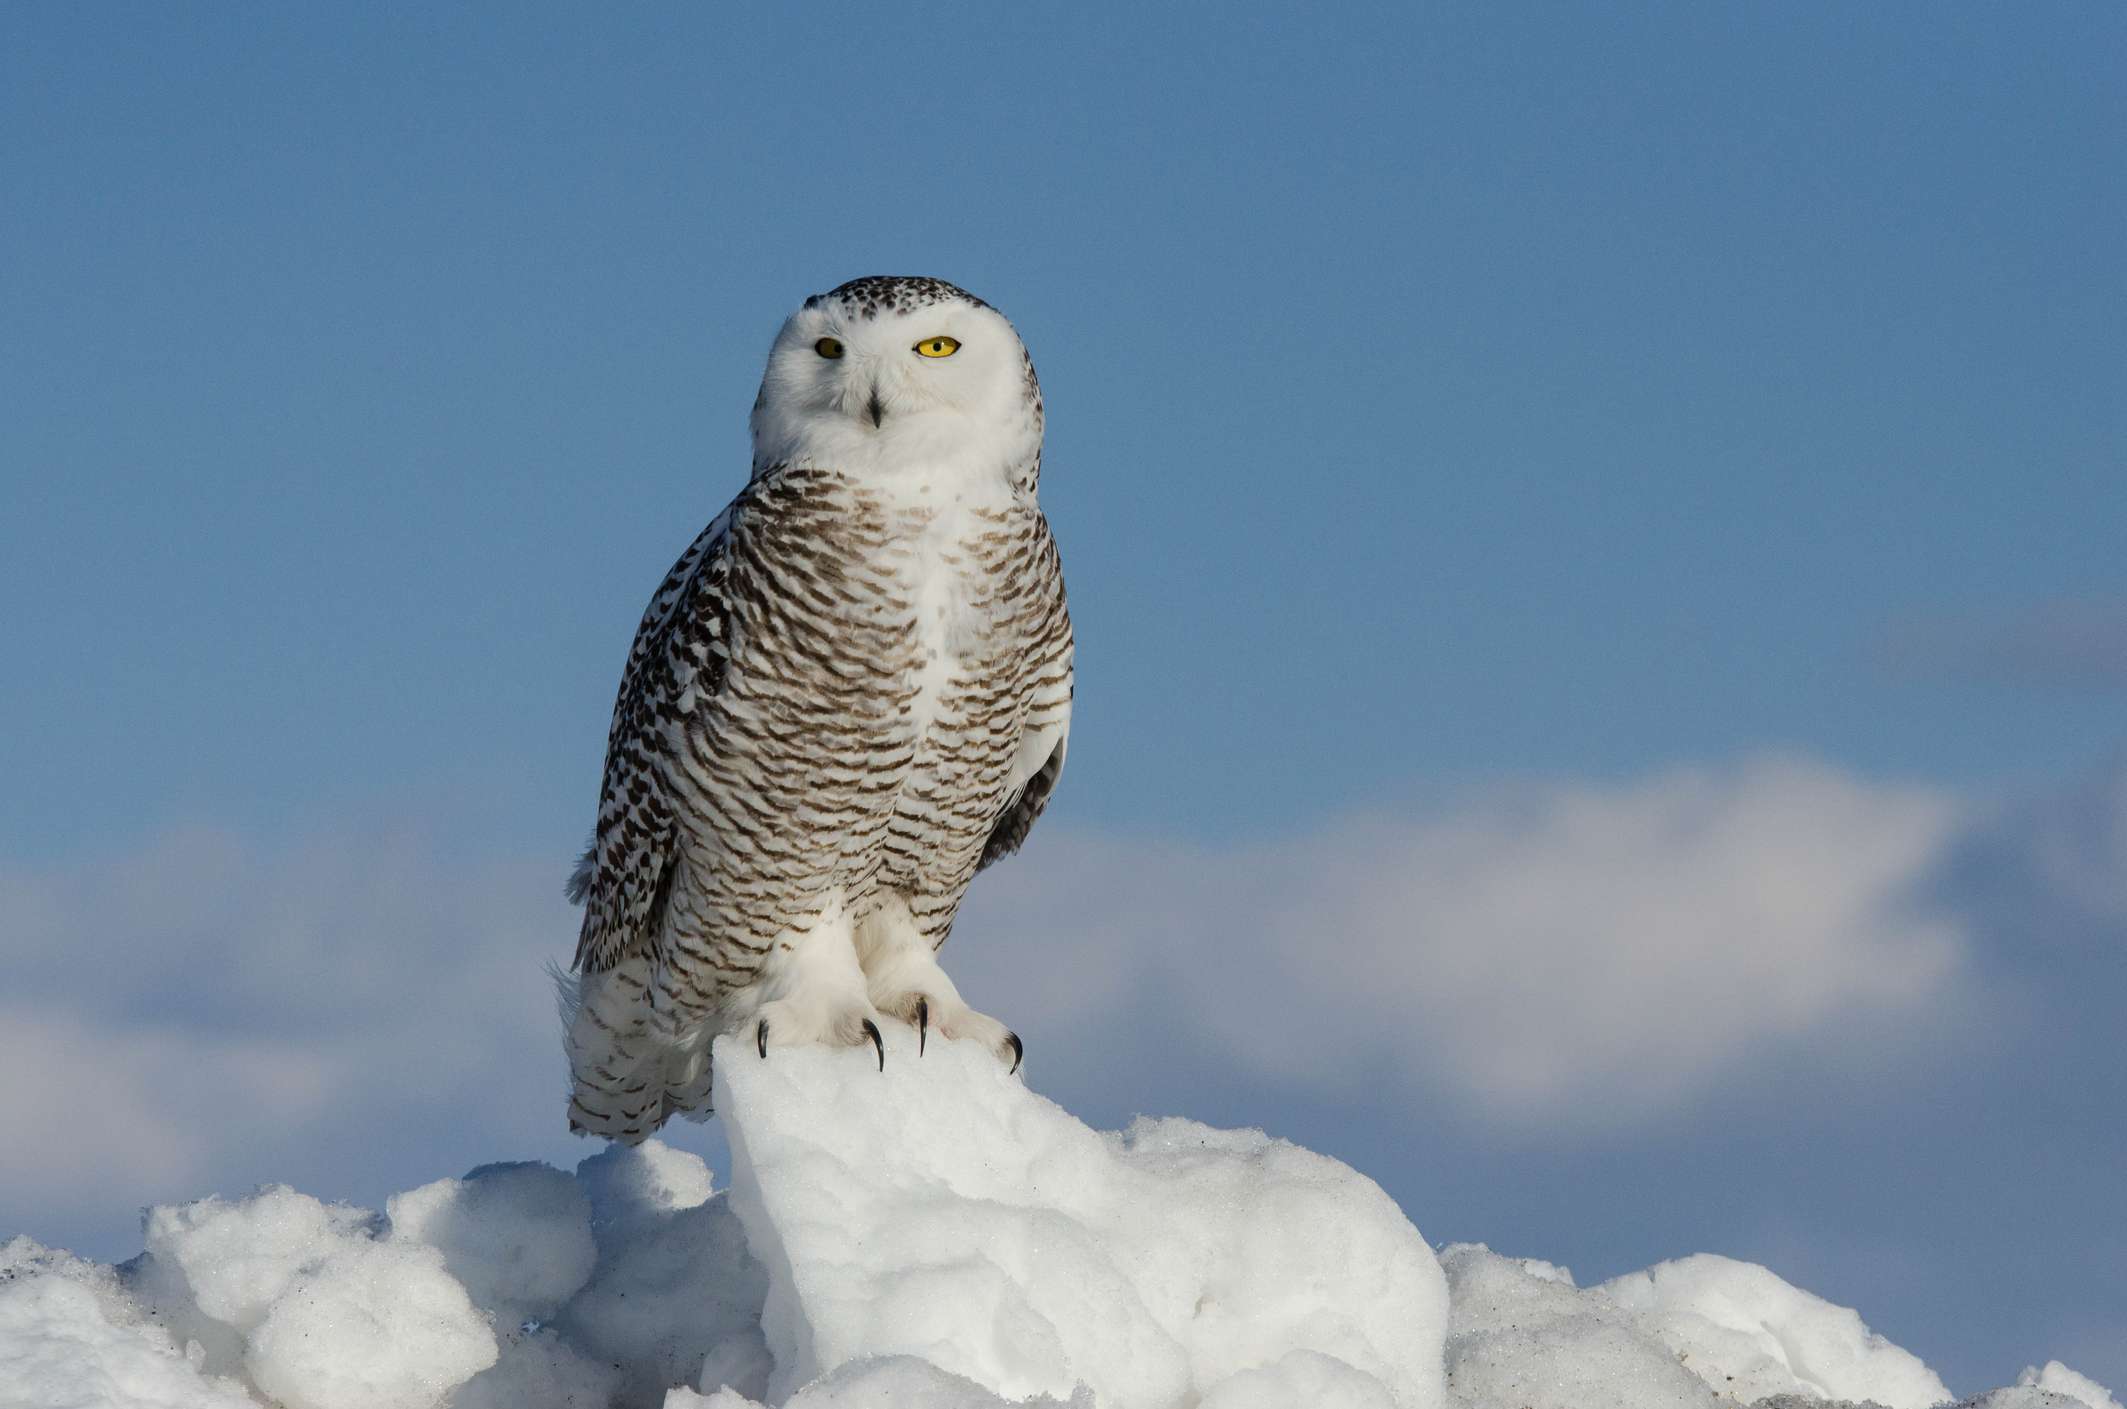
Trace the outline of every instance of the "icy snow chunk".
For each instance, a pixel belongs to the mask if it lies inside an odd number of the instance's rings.
[[[710,1169],[699,1157],[652,1138],[633,1148],[615,1144],[577,1164],[576,1180],[591,1204],[593,1229],[625,1229],[656,1220],[657,1216],[701,1205],[714,1193]]]
[[[1290,1409],[1304,1405],[1311,1409],[1397,1409],[1397,1403],[1380,1380],[1356,1370],[1339,1360],[1313,1351],[1295,1350],[1266,1366],[1242,1371],[1221,1381],[1201,1402],[1198,1409]]]
[[[120,1405],[135,1409],[256,1409],[253,1402],[236,1383],[203,1375],[196,1361],[179,1350],[166,1330],[144,1322],[122,1294],[112,1270],[52,1251],[19,1236],[0,1248],[0,1409],[97,1409]]]
[[[2083,1401],[2069,1395],[2031,1386],[2012,1386],[1997,1389],[1961,1400],[1946,1409],[2084,1409]]]
[[[1707,1385],[1679,1364],[1667,1347],[1632,1324],[1631,1318],[1606,1297],[1576,1290],[1569,1273],[1548,1263],[1499,1256],[1480,1244],[1457,1244],[1440,1255],[1451,1293],[1451,1316],[1446,1351],[1448,1382],[1458,1400],[1474,1409],[1707,1409],[1714,1397]]]
[[[1524,1273],[1541,1281],[1562,1285],[1570,1288],[1577,1285],[1570,1269],[1535,1258],[1518,1258],[1513,1260]]]
[[[764,1395],[771,1364],[759,1321],[768,1281],[725,1197],[712,1197],[708,1168],[699,1158],[651,1140],[633,1149],[616,1145],[580,1163],[576,1178],[589,1197],[599,1258],[592,1280],[558,1314],[553,1326],[593,1361],[621,1367],[616,1403],[624,1409],[657,1409],[671,1386],[731,1387],[750,1395]]]
[[[913,1034],[895,1030],[881,1074],[867,1050],[781,1049],[764,1061],[741,1042],[719,1043],[715,1099],[734,1149],[733,1206],[769,1282],[762,1326],[775,1366],[767,1396],[777,1401],[825,1372],[869,1357],[912,1355],[1014,1401],[1040,1394],[1067,1399],[1083,1382],[1105,1409],[1165,1409],[1299,1350],[1332,1357],[1406,1409],[1441,1406],[1446,1287],[1430,1248],[1374,1183],[1334,1161],[1252,1131],[1218,1131],[1183,1120],[1140,1121],[1125,1134],[1097,1134],[1032,1092],[975,1044],[934,1040],[919,1060]]]
[[[1480,1245],[1457,1245],[1441,1257],[1451,1285],[1452,1313],[1447,1358],[1451,1388],[1480,1409],[1675,1409],[1724,1402],[1837,1409],[1825,1401],[1878,1403],[1885,1409],[1931,1409],[1951,1396],[1917,1358],[1868,1332],[1858,1315],[1791,1287],[1765,1268],[1707,1255],[1670,1262],[1578,1292],[1562,1268],[1499,1257]]]
[[[245,1364],[259,1390],[291,1409],[437,1409],[454,1388],[497,1361],[499,1348],[488,1323],[446,1269],[443,1254],[433,1247],[370,1242],[344,1249],[296,1280],[273,1303],[246,1346]]]
[[[727,1388],[721,1388],[713,1393],[706,1395],[684,1386],[669,1389],[661,1403],[661,1409],[763,1409],[759,1402]]]
[[[1606,1282],[1598,1289],[1637,1315],[1643,1325],[1679,1355],[1685,1365],[1710,1385],[1744,1402],[1797,1391],[1823,1399],[1874,1400],[1892,1409],[1930,1409],[1953,1398],[1940,1379],[1917,1357],[1871,1332],[1857,1313],[1795,1288],[1764,1267],[1707,1253],[1668,1262]]]
[[[188,1204],[157,1206],[145,1215],[143,1255],[120,1269],[128,1287],[150,1313],[165,1323],[178,1342],[200,1344],[203,1368],[214,1375],[244,1376],[244,1338],[261,1323],[271,1305],[300,1275],[317,1269],[336,1252],[366,1240],[374,1233],[377,1218],[367,1210],[328,1204],[285,1186],[268,1186],[243,1199],[204,1198]]]
[[[130,1325],[141,1319],[121,1289],[114,1268],[89,1261],[64,1250],[48,1248],[26,1236],[16,1236],[0,1245],[0,1289],[34,1278],[47,1277],[73,1282],[88,1289],[104,1315]]]
[[[2122,1409],[2120,1402],[2103,1386],[2057,1361],[2050,1361],[2042,1368],[2026,1367],[2019,1376],[2016,1387],[2033,1388],[2077,1400],[2088,1409]]]
[[[622,1376],[615,1367],[585,1359],[549,1329],[532,1334],[505,1334],[498,1362],[457,1388],[449,1400],[450,1409],[605,1409],[612,1401]]]
[[[1090,1392],[1082,1390],[1067,1401],[1044,1396],[1008,1400],[963,1377],[946,1372],[925,1361],[904,1355],[850,1362],[809,1385],[784,1404],[783,1409],[878,1409],[905,1405],[912,1409],[1097,1409]],[[664,1401],[662,1409],[766,1409],[760,1402],[726,1389],[707,1395],[684,1389],[673,1389]]]
[[[444,1179],[391,1197],[386,1206],[393,1241],[429,1244],[442,1252],[447,1269],[475,1302],[506,1325],[549,1316],[590,1279],[597,1254],[590,1226],[590,1204],[575,1178],[544,1164],[518,1163],[481,1166],[462,1179]]]
[[[146,1223],[147,1252],[129,1270],[136,1293],[180,1335],[201,1344],[203,1366],[213,1373],[241,1376],[290,1409],[436,1409],[455,1386],[495,1362],[498,1348],[488,1322],[446,1270],[443,1252],[421,1244],[377,1241],[380,1220],[370,1211],[330,1205],[285,1187],[270,1187],[242,1200],[208,1199],[150,1210]]]
[[[213,1196],[187,1204],[151,1208],[145,1220],[145,1257],[132,1268],[139,1292],[150,1299],[181,1304],[220,1324],[245,1333],[259,1325],[273,1301],[298,1277],[338,1251],[368,1237],[374,1231],[375,1215],[366,1210],[328,1204],[284,1186],[268,1186],[246,1198],[230,1201]]]

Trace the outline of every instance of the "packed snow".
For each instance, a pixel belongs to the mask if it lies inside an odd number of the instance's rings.
[[[1463,1243],[1436,1252],[1378,1187],[1348,1166],[1264,1135],[1163,1118],[1097,1133],[1039,1096],[975,1046],[893,1034],[883,1074],[865,1051],[719,1049],[715,1099],[733,1146],[733,1185],[717,1192],[702,1161],[657,1142],[602,1150],[568,1173],[538,1164],[492,1164],[392,1196],[381,1212],[333,1205],[283,1186],[148,1210],[142,1255],[114,1269],[17,1239],[0,1247],[0,1409],[705,1409],[1053,1406],[1057,1409],[1695,1409],[1759,1404],[1764,1409],[1930,1409],[1955,1397],[1919,1359],[1870,1332],[1858,1314],[1792,1287],[1763,1267],[1701,1254],[1582,1289],[1564,1268]],[[2122,1409],[2108,1390],[2056,1361],[1960,1404],[1966,1409]]]
[[[867,1354],[914,1354],[1018,1400],[1040,1393],[1066,1399],[1082,1382],[1104,1407],[1143,1409],[1196,1402],[1232,1377],[1301,1351],[1329,1357],[1402,1403],[1426,1409],[1443,1403],[1439,1352],[1448,1313],[1445,1282],[1430,1248],[1377,1185],[1334,1161],[1251,1131],[1214,1131],[1187,1121],[1143,1119],[1119,1136],[1097,1134],[1037,1096],[972,1043],[945,1044],[918,1061],[912,1034],[887,1053],[888,1100],[858,1051],[824,1062],[720,1062],[715,1103],[731,1125],[734,1207],[770,1283],[762,1323],[776,1368],[766,1388],[777,1402],[823,1372]],[[865,1230],[854,1258],[852,1229]]]

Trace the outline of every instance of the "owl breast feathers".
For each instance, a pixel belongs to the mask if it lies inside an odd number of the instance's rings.
[[[689,547],[652,597],[628,657],[611,726],[594,839],[570,884],[585,911],[568,998],[572,1129],[637,1143],[674,1112],[707,1115],[711,1040],[738,1031],[761,1056],[793,1043],[873,1044],[884,1061],[881,1021],[915,1025],[919,1051],[934,1038],[980,1040],[1016,1067],[1021,1044],[1003,1024],[970,1008],[935,959],[974,874],[1019,847],[1047,802],[1064,762],[1072,697],[1072,639],[1057,551],[1037,501],[1043,409],[1031,362],[1010,324],[988,305],[936,279],[862,279],[806,301],[777,336],[753,415],[754,461],[749,484]]]

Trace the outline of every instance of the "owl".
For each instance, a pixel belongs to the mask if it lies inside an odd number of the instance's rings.
[[[932,1035],[980,1042],[1017,1070],[1023,1046],[1004,1024],[969,1007],[936,959],[975,873],[1017,849],[1048,802],[1064,764],[1073,696],[1073,639],[1057,551],[1037,498],[1045,413],[1032,361],[1010,322],[982,300],[936,278],[871,277],[807,298],[776,335],[751,417],[753,460],[748,484],[691,544],[652,596],[627,659],[610,727],[595,834],[568,887],[584,910],[573,974],[563,979],[572,1130],[636,1144],[674,1114],[708,1115],[712,1039],[735,1032],[764,1060],[781,1045],[871,1045],[884,1066],[883,1021],[913,1025],[920,1055]]]

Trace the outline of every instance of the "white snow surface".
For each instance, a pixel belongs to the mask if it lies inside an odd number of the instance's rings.
[[[1940,1379],[1913,1355],[1869,1331],[1858,1314],[1793,1287],[1763,1267],[1703,1253],[1602,1283],[1598,1290],[1630,1312],[1685,1365],[1713,1382],[1715,1372],[1732,1395],[1746,1402],[1783,1393],[1822,1399],[1878,1402],[1888,1409],[1928,1409],[1953,1398]]]
[[[2035,1389],[2075,1400],[2087,1409],[2122,1409],[2120,1402],[2103,1386],[2057,1361],[2049,1361],[2044,1367],[2026,1367],[2020,1375],[2015,1388]]]
[[[114,1269],[18,1239],[0,1246],[0,1409],[861,1409],[902,1404],[932,1409],[1674,1409],[1730,1406],[1927,1409],[1953,1396],[1919,1360],[1871,1333],[1857,1314],[1792,1287],[1762,1267],[1699,1254],[1581,1290],[1566,1269],[1465,1243],[1435,1254],[1379,1187],[1343,1164],[1263,1135],[1161,1118],[1113,1134],[1091,1131],[973,1047],[895,1033],[881,1074],[867,1051],[718,1049],[717,1104],[735,1152],[733,1188],[716,1192],[700,1159],[655,1142],[593,1154],[570,1173],[539,1165],[493,1164],[392,1196],[381,1213],[326,1203],[283,1186],[149,1210],[142,1255]],[[2056,1361],[1962,1404],[1963,1409],[2122,1409],[2108,1390]]]
[[[767,1388],[777,1400],[824,1372],[869,1354],[914,1354],[1017,1400],[1041,1393],[1067,1399],[1081,1383],[1112,1409],[1156,1409],[1212,1395],[1225,1380],[1305,1350],[1330,1359],[1398,1404],[1431,1409],[1444,1403],[1439,1356],[1448,1312],[1444,1280],[1429,1246],[1376,1184],[1339,1163],[1253,1131],[1218,1131],[1183,1120],[1141,1120],[1120,1135],[1096,1133],[1027,1089],[974,1043],[940,1043],[919,1061],[912,1033],[890,1045],[883,1074],[860,1049],[803,1062],[744,1060],[738,1047],[718,1050],[715,1104],[728,1120],[734,1155],[733,1204],[770,1282],[762,1323],[776,1367]]]

